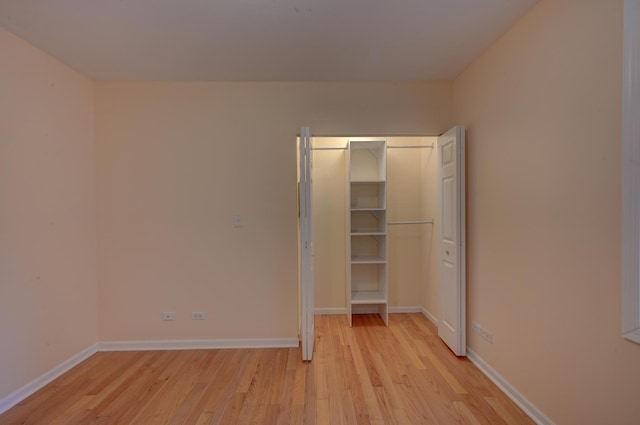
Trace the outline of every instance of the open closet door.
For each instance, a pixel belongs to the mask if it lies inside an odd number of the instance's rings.
[[[439,271],[439,283],[438,287],[440,316],[438,326],[438,333],[440,337],[457,356],[466,356],[466,288],[465,195],[465,131],[463,126],[457,126],[438,137],[438,183],[440,210]]]
[[[301,317],[302,359],[306,361],[312,360],[314,339],[314,314],[313,261],[312,222],[312,181],[311,177],[312,155],[310,129],[306,127],[302,127],[300,133],[299,145],[300,171],[300,255],[301,301]]]

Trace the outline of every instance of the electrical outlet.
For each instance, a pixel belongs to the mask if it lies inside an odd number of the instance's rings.
[[[205,313],[203,312],[192,312],[191,315],[192,320],[204,320],[205,318]]]
[[[471,322],[472,331],[479,335],[486,341],[491,344],[493,343],[493,334],[488,331],[481,326],[481,325],[474,321]]]
[[[162,315],[162,320],[165,321],[171,321],[175,320],[176,316],[175,317],[175,312],[163,312]]]
[[[481,333],[481,335],[487,342],[492,343],[493,341],[493,335],[489,332],[487,330],[483,329]]]

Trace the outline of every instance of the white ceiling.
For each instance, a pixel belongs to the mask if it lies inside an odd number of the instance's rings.
[[[300,81],[403,81],[452,80],[538,0],[0,0],[0,26],[47,52],[88,77],[98,80]]]

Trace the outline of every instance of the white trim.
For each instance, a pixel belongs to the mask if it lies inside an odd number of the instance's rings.
[[[422,312],[422,307],[418,306],[401,306],[399,307],[388,307],[388,312],[393,314],[400,313],[418,313]]]
[[[625,0],[624,7],[623,79],[623,96],[622,191],[622,335],[630,340],[640,344],[640,201],[640,122],[638,118],[640,114],[640,24],[640,0]]]
[[[99,351],[139,351],[162,350],[182,350],[205,349],[274,348],[285,348],[298,347],[299,343],[298,338],[250,338],[248,339],[221,339],[199,340],[160,340],[138,341],[108,341],[98,343]]]
[[[299,220],[300,226],[299,239],[299,260],[300,284],[301,334],[302,360],[311,361],[313,356],[314,336],[314,305],[313,272],[313,229],[312,222],[313,208],[312,185],[312,160],[313,154],[310,127],[302,127],[300,131],[299,144],[299,176],[300,180],[299,189]]]
[[[202,340],[170,340],[148,341],[112,341],[95,343],[89,347],[77,354],[0,400],[0,415],[8,410],[88,358],[97,352],[108,351],[134,351],[167,350],[211,349],[266,348],[291,348],[300,346],[297,338],[254,338],[252,339],[224,339]]]
[[[437,317],[430,313],[427,309],[423,307],[421,310],[422,314],[429,320],[437,327],[439,323],[439,321]]]
[[[33,380],[19,389],[0,400],[0,414],[6,411],[28,397],[85,360],[94,354],[98,351],[98,344],[95,343],[48,371]]]
[[[519,392],[507,381],[474,351],[467,346],[467,358],[497,386],[538,425],[554,425],[553,421],[531,402],[527,399]]]

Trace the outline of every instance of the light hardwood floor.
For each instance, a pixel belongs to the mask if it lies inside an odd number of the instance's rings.
[[[387,328],[376,315],[355,316],[353,328],[349,328],[345,316],[316,316],[316,345],[313,363],[302,362],[298,348],[124,352],[100,352],[90,358],[0,416],[0,424],[177,424],[350,424],[534,424],[531,420],[473,365],[466,359],[457,359],[437,337],[435,327],[420,314],[393,314]]]

